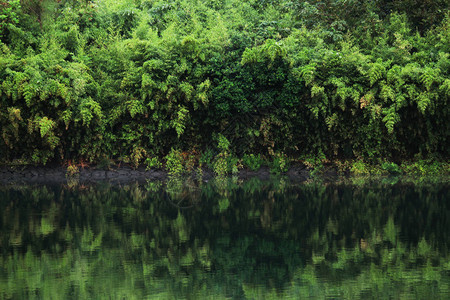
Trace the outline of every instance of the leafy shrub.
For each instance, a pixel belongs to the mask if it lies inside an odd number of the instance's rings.
[[[184,152],[182,153],[184,162],[185,168],[187,172],[192,172],[194,169],[197,163],[199,163],[199,157],[198,153],[194,148],[192,151],[188,152]]]
[[[137,147],[135,148],[134,148],[132,153],[131,156],[131,160],[134,167],[138,167],[143,158],[146,156],[146,150],[141,147]]]
[[[155,168],[158,169],[162,168],[162,164],[160,160],[156,157],[151,157],[153,158],[147,158],[145,162],[147,171],[148,170],[153,169]]]
[[[216,157],[213,164],[213,171],[219,176],[223,176],[229,174],[234,174],[238,173],[239,169],[241,166],[237,157],[233,157],[233,156],[225,152],[220,152]]]
[[[312,156],[307,156],[303,161],[303,162],[309,169],[313,169],[311,171],[311,176],[315,176],[319,174],[323,171],[324,167],[323,162],[327,160],[326,159],[325,155],[321,152],[320,154]]]
[[[256,155],[252,154],[245,154],[243,157],[242,162],[245,167],[247,167],[253,171],[258,171],[263,163],[263,159],[262,159],[260,154]]]
[[[369,175],[370,173],[369,167],[368,166],[365,162],[361,160],[358,160],[354,162],[353,163],[350,170],[354,175]]]
[[[68,177],[72,177],[78,175],[79,175],[79,168],[77,167],[78,166],[72,163],[69,163],[67,168],[66,171],[66,176]]]
[[[230,146],[230,142],[229,141],[226,137],[221,134],[220,133],[217,137],[218,148],[221,152],[225,152],[229,151]]]
[[[404,169],[407,174],[424,175],[436,175],[442,173],[447,173],[448,175],[448,164],[436,162],[437,161],[429,161],[421,159],[415,162],[407,163],[406,162],[402,164],[402,168]]]
[[[212,169],[213,168],[214,154],[213,150],[209,149],[205,150],[207,151],[202,152],[202,153],[200,156],[199,163],[208,167]]]
[[[275,153],[269,165],[271,173],[278,174],[285,172],[287,172],[289,168],[289,159],[286,154],[282,153]]]
[[[381,166],[383,170],[384,170],[390,173],[395,175],[397,174],[401,174],[402,172],[401,167],[396,164],[392,162],[384,162]]]
[[[227,160],[227,163],[229,172],[234,175],[237,174],[242,167],[242,166],[239,159],[238,158],[233,156],[229,156]]]
[[[166,168],[171,175],[180,175],[184,172],[184,168],[183,157],[180,150],[175,150],[172,148],[168,155],[165,157],[166,161]]]
[[[220,153],[216,158],[213,164],[213,171],[219,176],[223,176],[227,174],[228,174],[229,170],[228,166],[227,155],[223,153]]]

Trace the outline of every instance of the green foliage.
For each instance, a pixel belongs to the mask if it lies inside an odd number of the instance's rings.
[[[220,153],[215,159],[215,160],[213,164],[213,170],[217,176],[223,176],[227,175],[229,170],[228,165],[228,155],[224,154],[225,153]]]
[[[0,152],[6,161],[17,159],[39,163],[83,159],[93,162],[107,156],[113,159],[128,157],[136,166],[149,157],[164,157],[173,149],[216,149],[222,156],[200,153],[202,164],[232,173],[240,164],[228,161],[245,153],[256,153],[268,157],[283,153],[295,159],[322,153],[331,159],[362,159],[368,161],[401,161],[415,157],[447,159],[448,155],[447,141],[450,87],[449,24],[448,4],[444,0],[424,4],[418,1],[253,1],[201,2],[178,0],[167,3],[151,1],[0,1]]]
[[[199,161],[200,164],[205,165],[210,168],[213,169],[214,153],[212,149],[208,149],[201,153],[201,155]]]
[[[19,15],[21,6],[20,4],[20,0],[10,0],[8,1],[0,1],[0,40],[3,38],[4,34],[8,29],[8,25],[11,24],[11,25],[15,25],[19,23]]]
[[[365,162],[361,160],[356,160],[352,165],[350,171],[355,175],[368,175],[370,174],[370,170],[366,163]]]
[[[281,43],[271,39],[267,39],[263,45],[251,49],[247,48],[243,53],[241,63],[242,65],[260,62],[264,62],[268,61],[273,62],[278,58],[283,59],[286,55],[286,50]]]
[[[66,176],[69,177],[73,177],[77,175],[79,175],[79,169],[75,164],[69,163],[69,164],[66,170]]]
[[[172,148],[168,155],[165,157],[166,163],[166,168],[170,175],[180,175],[185,171],[183,157],[180,151]]]
[[[315,177],[323,172],[324,168],[324,164],[327,160],[324,154],[320,152],[320,154],[312,156],[308,156],[303,160],[304,165],[308,167],[309,170],[310,168],[310,173],[312,177]],[[337,165],[338,170],[340,166],[339,163],[335,163],[337,164]]]
[[[181,107],[179,111],[177,113],[177,117],[174,121],[174,126],[177,133],[177,137],[179,138],[183,133],[185,129],[185,122],[187,118],[188,111],[185,107]]]
[[[221,134],[220,133],[217,137],[217,143],[218,143],[217,147],[220,151],[225,152],[229,151],[230,145],[230,143],[226,137]]]
[[[392,162],[384,162],[381,166],[381,168],[391,174],[396,175],[401,174],[402,172],[401,168],[396,163]]]
[[[290,163],[289,159],[286,154],[282,153],[275,153],[273,157],[271,162],[269,162],[269,165],[271,173],[278,174],[288,171],[288,170]]]
[[[135,147],[130,157],[131,159],[131,161],[134,167],[137,168],[145,157],[147,153],[145,149],[141,147]]]
[[[212,165],[212,168],[216,175],[220,176],[224,176],[230,174],[235,174],[240,170],[238,169],[242,167],[238,158],[233,156],[226,152],[220,152],[214,159],[214,161]]]
[[[435,161],[425,160],[421,159],[414,162],[404,162],[401,166],[404,171],[408,174],[417,175],[428,175],[449,174],[450,170],[448,163],[444,163],[442,164]]]
[[[262,158],[260,154],[255,155],[253,154],[245,154],[242,159],[242,165],[252,170],[253,171],[258,171],[263,164],[264,160]]]
[[[146,167],[148,170],[153,169],[158,169],[162,168],[162,163],[157,157],[153,157],[151,158],[147,158],[145,162],[146,166]]]

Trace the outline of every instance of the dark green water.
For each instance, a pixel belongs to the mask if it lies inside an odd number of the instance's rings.
[[[450,203],[447,184],[376,183],[355,185],[311,183],[293,184],[286,180],[262,181],[253,179],[243,182],[228,180],[213,180],[200,186],[188,181],[153,182],[143,185],[114,186],[109,184],[57,186],[20,186],[0,187],[0,299],[181,299],[302,299],[306,298],[445,299],[450,298]]]

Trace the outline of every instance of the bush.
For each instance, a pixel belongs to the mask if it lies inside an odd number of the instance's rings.
[[[216,157],[213,164],[213,171],[219,176],[224,176],[231,173],[232,174],[237,174],[240,168],[242,167],[239,162],[239,159],[225,152],[220,152]]]
[[[287,172],[289,168],[289,158],[283,153],[275,153],[269,165],[271,173],[278,174],[282,173],[283,172]]]
[[[213,169],[214,153],[211,149],[207,149],[206,151],[202,152],[202,154],[200,156],[199,163],[203,165],[205,165],[210,168]]]
[[[160,160],[156,157],[151,157],[153,158],[147,158],[145,162],[147,171],[148,170],[153,169],[158,169],[162,168],[162,164]]]
[[[79,170],[78,166],[74,164],[69,162],[66,172],[66,177],[71,177],[78,176],[79,174]]]
[[[381,167],[382,167],[382,169],[390,173],[390,174],[397,175],[402,173],[402,171],[400,167],[396,164],[392,162],[384,162]]]
[[[184,171],[183,157],[180,151],[179,150],[175,150],[172,148],[168,155],[165,157],[166,161],[166,168],[170,175],[181,175]]]
[[[435,161],[425,160],[417,160],[419,161],[407,163],[408,162],[406,162],[402,164],[402,168],[404,169],[407,174],[418,175],[427,175],[448,174],[449,172],[449,167],[448,163],[440,163]]]
[[[244,166],[252,170],[253,171],[258,171],[262,165],[263,163],[263,159],[262,159],[260,154],[256,155],[252,154],[249,155],[247,154],[243,156],[242,162]]]
[[[353,163],[350,170],[354,175],[369,175],[370,173],[369,167],[368,166],[365,162],[361,160],[358,160],[354,162]]]

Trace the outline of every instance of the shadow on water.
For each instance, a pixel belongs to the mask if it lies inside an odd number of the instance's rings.
[[[244,181],[220,178],[200,183],[190,179],[172,178],[164,182],[158,181],[120,186],[107,184],[83,185],[13,186],[0,187],[0,299],[124,298],[128,299],[157,298],[165,299],[230,298],[263,299],[293,298],[450,298],[450,204],[448,200],[448,183],[419,184],[385,181],[358,184],[307,182],[299,184],[282,178],[265,182],[255,178]]]

